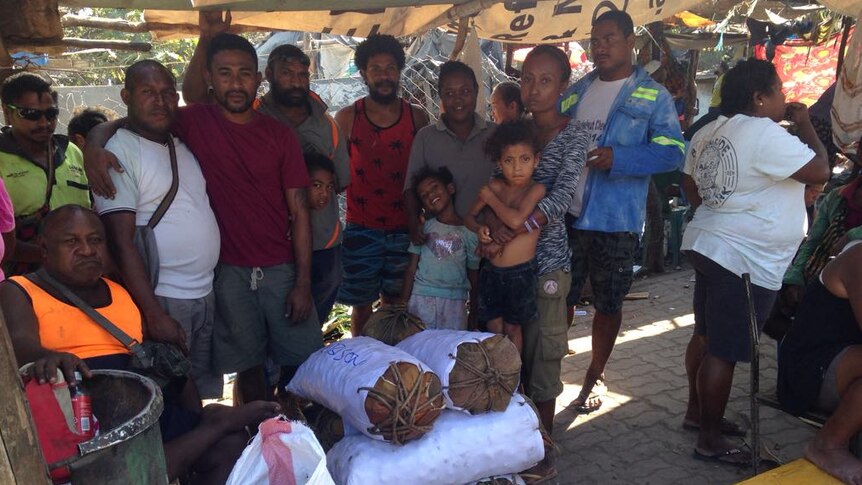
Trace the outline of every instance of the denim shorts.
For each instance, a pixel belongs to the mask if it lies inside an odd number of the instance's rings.
[[[534,321],[538,318],[538,312],[536,298],[536,286],[538,271],[536,259],[510,267],[496,267],[491,264],[484,264],[479,275],[479,293],[478,318],[480,322],[487,322],[501,317],[506,324],[520,325]]]

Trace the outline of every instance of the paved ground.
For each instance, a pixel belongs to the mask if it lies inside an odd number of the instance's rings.
[[[558,484],[672,484],[723,484],[734,483],[750,477],[751,472],[702,462],[691,457],[696,433],[683,430],[681,424],[687,400],[687,381],[683,364],[685,348],[693,330],[691,307],[693,287],[693,270],[684,269],[637,280],[631,291],[649,291],[649,300],[629,301],[624,306],[623,329],[606,370],[608,392],[601,410],[589,415],[579,415],[566,407],[578,394],[585,370],[590,360],[590,328],[593,308],[585,308],[590,314],[576,318],[576,324],[569,332],[570,346],[576,353],[563,360],[564,394],[558,399],[554,438],[560,448]],[[761,434],[769,449],[785,462],[800,457],[804,445],[814,434],[813,428],[773,409],[761,406]],[[749,365],[738,365],[728,410],[739,419],[749,416]],[[761,346],[761,392],[774,393],[776,372],[774,341],[765,336]]]

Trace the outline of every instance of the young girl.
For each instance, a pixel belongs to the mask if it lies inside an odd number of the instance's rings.
[[[466,219],[467,226],[478,234],[481,244],[492,244],[489,227],[478,223],[475,219],[485,207],[489,207],[499,221],[512,230],[519,233],[491,258],[480,274],[482,292],[479,304],[479,320],[487,323],[488,331],[506,334],[521,352],[522,346],[522,336],[521,325],[531,322],[538,316],[536,300],[537,265],[535,260],[536,246],[540,231],[540,224],[531,216],[539,201],[546,195],[544,186],[533,181],[532,174],[538,163],[538,143],[530,124],[522,120],[500,124],[486,142],[486,153],[497,163],[503,178],[494,178],[480,192]]]
[[[429,329],[451,329],[462,330],[475,328],[475,312],[471,311],[469,326],[466,311],[466,300],[469,294],[471,306],[475,306],[479,257],[475,254],[478,243],[476,235],[465,227],[461,218],[455,211],[453,203],[455,191],[452,173],[447,168],[431,169],[426,167],[418,172],[413,179],[412,188],[425,211],[427,219],[424,225],[424,232],[428,238],[422,246],[411,245],[409,251],[412,255],[405,274],[402,300],[408,302],[408,311],[421,319]]]

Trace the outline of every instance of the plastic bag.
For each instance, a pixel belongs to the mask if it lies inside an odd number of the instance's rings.
[[[225,485],[335,485],[327,469],[325,453],[311,430],[301,422],[288,420],[283,416],[265,420],[259,427],[259,432],[245,449],[235,465]]]

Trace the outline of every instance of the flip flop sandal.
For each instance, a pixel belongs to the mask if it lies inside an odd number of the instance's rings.
[[[721,427],[721,433],[726,436],[737,437],[746,437],[748,430],[729,420],[722,418]],[[701,425],[683,420],[682,428],[686,430],[693,431],[699,431]]]
[[[718,464],[728,465],[740,468],[749,468],[752,464],[752,457],[751,452],[747,449],[747,445],[740,447],[731,449],[724,452],[711,454],[702,452],[695,448],[693,454],[693,458],[703,461]]]
[[[588,414],[596,411],[600,409],[603,404],[602,399],[597,395],[591,393],[589,397],[585,399],[583,404],[579,405],[571,404],[570,408],[576,411],[581,414]],[[592,400],[593,405],[589,405]]]

